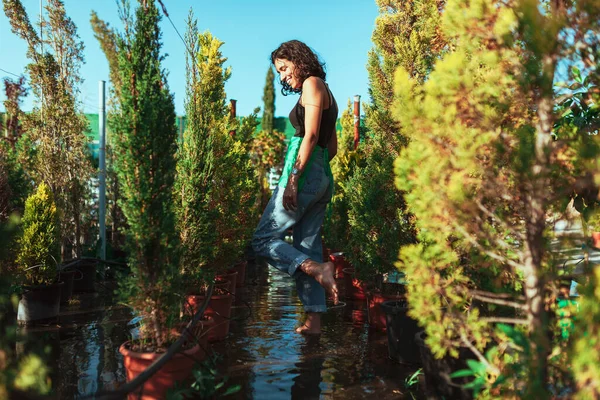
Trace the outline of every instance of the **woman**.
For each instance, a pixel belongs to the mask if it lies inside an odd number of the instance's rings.
[[[304,325],[295,330],[299,333],[318,335],[321,331],[321,313],[326,312],[325,291],[333,298],[334,304],[338,304],[338,291],[334,277],[334,265],[330,262],[323,263],[322,256],[321,230],[326,208],[332,197],[333,183],[329,162],[337,153],[336,123],[338,111],[337,105],[326,83],[323,65],[313,51],[305,44],[295,39],[284,43],[271,54],[271,61],[279,74],[283,94],[297,93],[301,95],[297,103],[290,113],[290,121],[297,131],[288,147],[283,174],[261,218],[253,239],[253,248],[257,255],[265,257],[271,265],[293,277],[296,281],[297,291],[307,313],[307,319]],[[293,247],[283,240],[286,231],[293,227]]]

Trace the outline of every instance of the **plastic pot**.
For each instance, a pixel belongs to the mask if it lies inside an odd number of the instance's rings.
[[[38,322],[51,322],[56,320],[59,315],[61,295],[61,290],[65,283],[60,282],[54,284],[25,287],[25,292],[23,293],[18,305],[17,317],[17,321],[22,324],[26,324]]]
[[[425,331],[415,334],[415,341],[418,347],[423,368],[424,380],[424,384],[423,388],[427,398],[442,398],[462,400],[461,399],[469,400],[473,398],[472,394],[469,390],[462,387],[468,382],[468,378],[459,378],[454,380],[450,378],[450,373],[467,368],[466,359],[475,357],[471,352],[466,349],[459,350],[459,359],[448,356],[438,359],[435,358],[425,343]]]
[[[400,363],[413,364],[420,364],[420,359],[419,349],[415,344],[415,335],[420,331],[416,321],[411,318],[407,315],[408,307],[406,300],[389,300],[379,304],[381,309],[384,313],[386,320],[386,327],[388,339],[388,350],[390,359],[394,360]]]
[[[387,316],[382,307],[382,303],[389,301],[394,301],[401,302],[406,300],[404,295],[395,294],[397,295],[392,295],[377,293],[367,294],[367,303],[368,321],[370,327],[380,331],[386,331],[387,327]]]

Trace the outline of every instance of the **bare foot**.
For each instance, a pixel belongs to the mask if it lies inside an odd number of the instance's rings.
[[[334,305],[338,305],[338,288],[334,277],[335,267],[332,262],[320,263],[308,259],[299,267],[302,271],[311,276],[323,287],[329,296],[333,298]]]
[[[321,319],[319,313],[308,313],[307,318],[304,324],[296,329],[296,333],[308,335],[315,335],[321,333]]]

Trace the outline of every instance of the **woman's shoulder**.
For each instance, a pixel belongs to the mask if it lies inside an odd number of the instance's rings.
[[[308,93],[314,93],[325,92],[326,90],[325,82],[321,78],[314,76],[310,76],[304,80],[302,86],[302,90],[303,94]]]

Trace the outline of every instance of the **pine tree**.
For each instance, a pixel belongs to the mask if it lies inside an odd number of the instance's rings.
[[[160,16],[154,1],[140,1],[135,13],[135,21],[118,40],[119,73],[122,86],[117,110],[110,124],[115,137],[115,160],[121,195],[120,204],[127,221],[126,237],[129,254],[129,263],[132,273],[120,286],[121,293],[143,318],[141,335],[161,347],[168,338],[170,324],[178,312],[177,259],[176,247],[178,243],[174,227],[174,217],[171,192],[175,174],[175,156],[177,135],[173,97],[169,90],[161,62],[165,57],[160,53],[162,45],[159,26]]]
[[[275,75],[271,66],[269,66],[266,77],[266,82],[265,82],[263,98],[262,99],[264,103],[264,108],[262,121],[262,130],[268,133],[273,132],[274,126],[275,104],[275,92],[274,81]]]
[[[590,60],[590,49],[598,47],[599,8],[588,2],[515,2],[448,0],[444,11],[442,30],[454,46],[435,66],[425,82],[404,66],[396,74],[396,115],[410,141],[396,161],[397,184],[417,218],[420,243],[401,248],[399,265],[409,276],[408,298],[412,314],[426,329],[431,350],[440,357],[447,352],[456,356],[458,346],[467,346],[478,359],[470,364],[470,373],[475,379],[470,387],[485,397],[550,398],[549,388],[561,393],[573,379],[565,344],[557,341],[552,331],[556,324],[553,301],[560,279],[559,256],[549,251],[554,232],[549,216],[562,213],[571,195],[596,162],[599,148],[593,137],[576,130],[553,131],[558,116],[554,107],[561,93],[553,87],[558,63],[568,61],[584,65],[591,79],[598,79],[597,67]],[[582,38],[595,31],[587,43],[574,48],[571,37]],[[584,342],[593,345],[592,332],[584,328],[588,335]]]
[[[407,142],[403,129],[392,117],[393,83],[393,73],[397,67],[404,66],[416,79],[424,80],[445,45],[438,28],[443,0],[417,0],[413,1],[389,0],[377,0],[380,13],[376,20],[372,38],[375,47],[370,51],[368,64],[369,88],[372,104],[365,107],[366,113],[365,121],[368,132],[363,151],[364,163],[358,167],[345,183],[347,200],[349,205],[348,216],[350,227],[349,258],[360,278],[371,282],[374,277],[393,270],[400,245],[415,242],[415,232],[411,214],[407,210],[403,195],[395,189],[393,178],[393,161]]]

